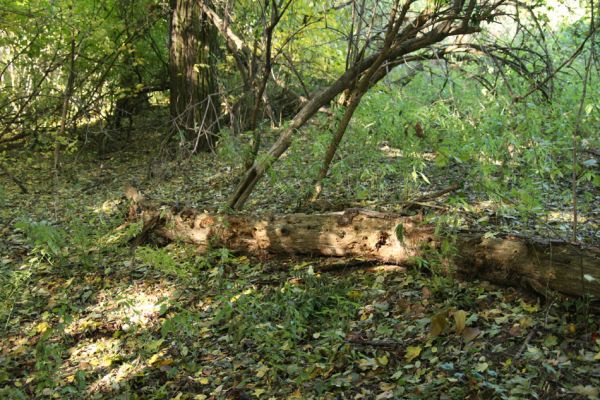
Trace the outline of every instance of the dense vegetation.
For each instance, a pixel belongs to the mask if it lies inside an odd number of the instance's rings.
[[[452,239],[465,232],[484,232],[485,237],[541,238],[550,243],[567,242],[584,252],[600,246],[600,64],[596,2],[540,0],[523,3],[514,1],[274,0],[257,1],[127,0],[7,0],[0,5],[0,398],[153,398],[157,399],[340,398],[544,398],[599,398],[600,326],[597,321],[597,298],[588,294],[600,277],[576,267],[570,273],[581,281],[580,297],[567,296],[550,289],[520,285],[516,290],[451,274],[457,251]],[[192,209],[258,215],[339,211],[356,207],[419,217],[446,240],[401,267],[366,260],[244,254],[217,245],[201,254],[195,246],[147,234],[141,221],[133,220],[123,188],[133,184],[157,207],[184,213]]]

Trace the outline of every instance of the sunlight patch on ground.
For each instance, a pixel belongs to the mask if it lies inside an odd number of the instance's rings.
[[[170,288],[156,287],[145,288],[143,285],[137,285],[129,288],[125,293],[121,293],[121,297],[116,304],[111,306],[106,316],[110,319],[118,320],[130,325],[145,326],[153,319],[158,317],[162,303],[167,299],[172,297],[172,292]],[[108,304],[112,303],[112,299],[108,298],[104,304],[99,304],[99,308],[104,308]]]
[[[138,357],[130,363],[125,363],[116,368],[113,369],[93,383],[88,389],[88,393],[92,394],[98,392],[119,391],[121,382],[128,380],[132,377],[142,372],[147,367],[147,363],[144,362]]]
[[[548,222],[573,222],[573,212],[569,210],[565,211],[552,211],[548,213]],[[582,215],[578,215],[578,222],[582,223],[587,221],[586,217]]]
[[[127,331],[135,327],[143,328],[159,316],[162,304],[172,297],[172,289],[167,287],[137,284],[117,293],[110,291],[102,291],[98,296],[98,303],[90,307],[86,316],[73,322],[65,329],[66,333],[74,335],[97,330],[103,328],[110,331],[121,329]]]
[[[92,342],[81,342],[75,347],[69,350],[70,356],[69,361],[72,365],[77,366],[79,370],[85,370],[94,369],[98,367],[109,367],[115,359],[119,358],[122,352],[122,342],[120,339],[110,338],[101,338]]]
[[[384,156],[388,158],[401,158],[405,157],[418,159],[422,159],[430,161],[434,160],[437,156],[437,154],[432,152],[407,152],[402,150],[398,148],[391,147],[385,143],[380,149]]]
[[[101,206],[93,207],[92,209],[94,213],[99,214],[103,214],[112,215],[120,211],[119,207],[123,200],[119,199],[112,199],[110,200],[106,200]]]

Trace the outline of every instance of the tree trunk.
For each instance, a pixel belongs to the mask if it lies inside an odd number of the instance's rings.
[[[310,215],[306,214],[277,215],[266,217],[237,216],[222,214],[214,214],[187,209],[178,213],[160,211],[151,206],[143,205],[141,215],[144,222],[144,233],[154,233],[171,240],[180,240],[196,245],[201,253],[213,247],[224,246],[234,251],[253,254],[288,254],[318,256],[354,257],[388,263],[413,264],[421,257],[426,258],[431,249],[437,249],[444,238],[435,235],[435,226],[424,224],[420,217],[410,217],[359,209],[350,209],[343,212]],[[589,294],[600,297],[600,249],[577,246],[568,243],[521,237],[487,238],[482,233],[458,233],[455,239],[457,252],[452,261],[460,275],[488,280],[495,283],[530,288],[545,295],[554,290],[574,297]]]
[[[215,58],[218,52],[217,31],[211,24],[207,22],[205,14],[201,10],[203,1],[187,0],[171,0],[172,13],[170,33],[170,111],[173,133],[183,133],[186,139],[192,143],[192,152],[201,151],[209,151],[214,147],[216,135],[218,131],[218,121],[220,105],[216,81]]]

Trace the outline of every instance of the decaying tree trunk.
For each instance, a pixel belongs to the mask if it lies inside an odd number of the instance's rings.
[[[207,213],[189,209],[176,213],[168,210],[142,205],[132,214],[143,219],[146,233],[151,231],[170,240],[180,240],[196,245],[201,252],[213,247],[224,246],[234,251],[255,254],[290,254],[318,256],[358,257],[368,260],[376,260],[388,263],[409,264],[417,257],[426,256],[427,252],[438,247],[443,238],[436,236],[434,226],[424,223],[420,217],[410,217],[359,209],[349,209],[344,212],[317,214],[294,214],[259,217]],[[483,234],[469,233],[459,233],[455,238],[457,253],[453,260],[458,274],[513,286],[525,286],[545,295],[552,291],[574,296],[586,294],[600,297],[600,249],[585,248],[567,243],[520,237],[486,238]]]

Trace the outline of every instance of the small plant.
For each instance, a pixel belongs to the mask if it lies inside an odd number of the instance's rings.
[[[39,251],[42,256],[60,256],[62,253],[62,248],[65,244],[64,233],[59,229],[53,226],[47,221],[34,222],[32,221],[20,220],[15,225],[16,228],[24,232],[27,238],[37,251]]]

